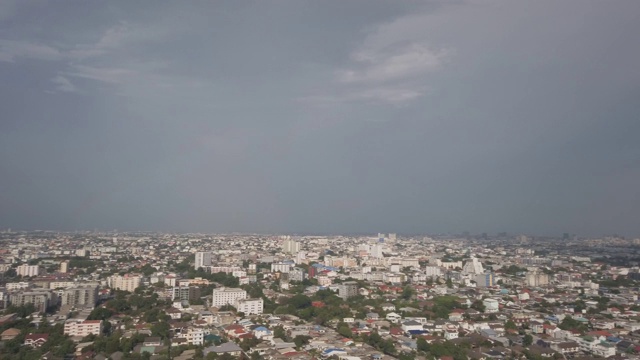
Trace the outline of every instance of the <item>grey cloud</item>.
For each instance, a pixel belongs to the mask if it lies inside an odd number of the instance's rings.
[[[16,228],[110,228],[179,231],[395,232],[491,231],[597,234],[617,232],[636,236],[640,231],[631,214],[638,213],[639,147],[634,135],[640,132],[637,119],[640,48],[637,2],[556,1],[364,2],[290,2],[278,3],[165,3],[152,8],[127,2],[56,7],[18,3],[0,25],[0,97],[4,115],[0,124],[1,226]]]

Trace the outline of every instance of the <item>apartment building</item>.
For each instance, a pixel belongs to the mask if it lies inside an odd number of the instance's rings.
[[[196,270],[203,268],[208,267],[212,265],[213,254],[210,252],[196,252],[195,255],[195,262],[194,266]]]
[[[24,264],[17,267],[16,270],[17,275],[24,276],[28,276],[30,277],[39,275],[39,266],[37,265],[32,265]]]
[[[187,331],[186,338],[189,345],[203,345],[204,343],[204,330],[202,329],[191,328]]]
[[[108,278],[107,281],[109,287],[116,290],[121,290],[125,291],[134,292],[136,288],[140,286],[142,278],[138,275],[131,275],[127,274],[123,276],[119,275],[114,275]]]
[[[212,306],[216,307],[220,307],[226,305],[230,305],[235,306],[237,300],[245,299],[247,298],[247,294],[245,290],[238,288],[228,288],[222,287],[213,290]]]
[[[9,295],[9,303],[16,306],[20,306],[28,304],[33,304],[37,311],[41,312],[45,312],[49,306],[57,305],[58,301],[58,297],[55,293],[48,290],[33,290],[29,291],[20,291]]]
[[[67,305],[77,307],[89,307],[93,308],[96,304],[98,299],[98,286],[92,285],[88,285],[82,286],[68,288],[63,290],[61,297],[61,305]]]
[[[100,335],[102,331],[102,320],[88,320],[74,319],[70,319],[65,322],[64,327],[64,334],[70,336],[84,337],[92,334],[96,335]]]
[[[236,300],[235,308],[237,308],[238,312],[242,312],[246,315],[262,314],[264,306],[263,299],[261,298],[253,298],[249,299],[240,299]]]

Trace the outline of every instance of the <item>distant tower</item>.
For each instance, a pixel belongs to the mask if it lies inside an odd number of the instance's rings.
[[[289,236],[286,236],[286,237],[283,243],[282,248],[285,253],[292,254],[297,254],[300,250],[300,243],[294,240],[291,240]]]
[[[112,240],[114,245],[117,245],[118,243],[118,239],[117,237],[113,237],[113,238]]]
[[[206,266],[211,266],[212,264],[212,253],[210,252],[196,252],[195,257],[195,262],[194,266],[196,270],[197,270]]]
[[[66,273],[68,272],[68,268],[69,262],[65,260],[66,261],[62,261],[60,264],[59,272],[62,273]]]
[[[476,274],[474,275],[482,274],[484,271],[483,267],[481,263],[477,258],[473,257],[472,256],[471,260],[466,263],[463,268],[463,273],[470,274]]]

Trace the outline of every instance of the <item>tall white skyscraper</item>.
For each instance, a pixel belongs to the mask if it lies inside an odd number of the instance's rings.
[[[484,273],[484,271],[483,267],[481,263],[477,258],[473,257],[472,256],[471,260],[466,263],[463,268],[463,273],[468,274],[474,274],[476,275]]]
[[[284,241],[282,247],[284,252],[290,254],[297,254],[300,250],[300,243],[294,240],[292,240],[287,235],[287,237]]]
[[[196,270],[207,266],[211,266],[212,264],[212,258],[213,254],[210,252],[196,252],[195,257],[195,264],[194,266]]]

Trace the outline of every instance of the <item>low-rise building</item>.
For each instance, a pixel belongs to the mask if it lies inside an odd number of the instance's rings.
[[[101,320],[88,320],[74,319],[70,319],[65,322],[64,327],[64,334],[70,336],[85,337],[92,334],[96,335],[100,335],[102,331],[102,325],[103,325]]]

